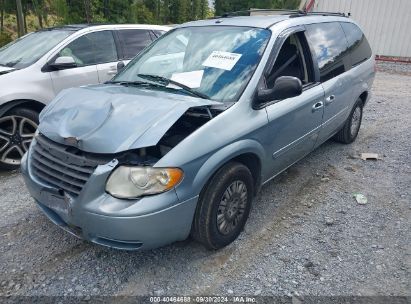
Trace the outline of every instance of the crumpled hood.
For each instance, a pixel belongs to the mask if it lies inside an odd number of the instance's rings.
[[[84,151],[98,153],[117,153],[123,151],[156,145],[166,132],[189,108],[218,104],[218,102],[177,94],[116,85],[99,85],[63,90],[44,110],[40,116],[39,131],[52,140],[64,144],[72,144]]]

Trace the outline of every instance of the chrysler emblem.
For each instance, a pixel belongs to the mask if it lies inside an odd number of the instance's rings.
[[[78,142],[78,139],[75,137],[68,137],[64,139],[66,144],[73,146],[77,146]]]

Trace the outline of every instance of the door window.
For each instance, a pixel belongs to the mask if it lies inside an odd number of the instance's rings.
[[[314,81],[312,63],[309,54],[307,43],[302,33],[297,33],[289,36],[284,42],[279,52],[273,67],[266,79],[266,84],[267,88],[272,88],[277,78],[284,76],[292,76],[300,79],[303,85],[306,85]]]
[[[358,26],[352,23],[342,22],[341,25],[344,31],[347,38],[348,44],[349,49],[351,54],[352,66],[358,65],[360,63],[372,57],[372,52],[369,44],[365,36]]]
[[[134,57],[149,44],[152,42],[151,36],[147,30],[131,29],[125,30],[119,30],[118,33],[119,39],[120,39],[123,51],[123,59],[131,59]]]
[[[343,73],[349,69],[349,58],[347,48],[347,40],[340,24],[336,22],[330,22],[328,23],[323,23],[307,25],[307,36],[308,40],[312,45],[315,51],[320,71],[320,80],[324,82]]]
[[[117,54],[116,47],[113,36],[111,31],[101,31],[84,35],[78,38],[69,44],[64,48],[60,51],[59,56],[70,56],[74,59],[78,66],[82,66],[93,65],[103,63],[113,62],[117,61]]]

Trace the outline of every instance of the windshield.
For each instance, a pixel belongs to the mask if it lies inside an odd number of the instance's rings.
[[[8,44],[0,49],[0,65],[19,69],[27,67],[35,62],[60,42],[73,33],[73,31],[57,30],[49,30],[45,31],[42,31],[31,33],[16,40]]]
[[[227,102],[237,101],[253,74],[262,56],[270,36],[270,30],[245,27],[217,26],[209,27],[192,27],[176,29],[161,37],[145,51],[139,55],[120,73],[114,78],[112,82],[142,82],[167,83],[166,79],[171,80],[167,87],[172,87],[176,90],[190,88],[192,93],[218,101]]]

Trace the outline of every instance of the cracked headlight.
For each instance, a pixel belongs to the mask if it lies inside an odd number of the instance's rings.
[[[113,196],[119,198],[136,198],[141,196],[161,193],[169,190],[179,184],[183,177],[183,170],[176,168],[155,168],[151,167],[119,166],[110,176],[106,184],[106,191]]]

